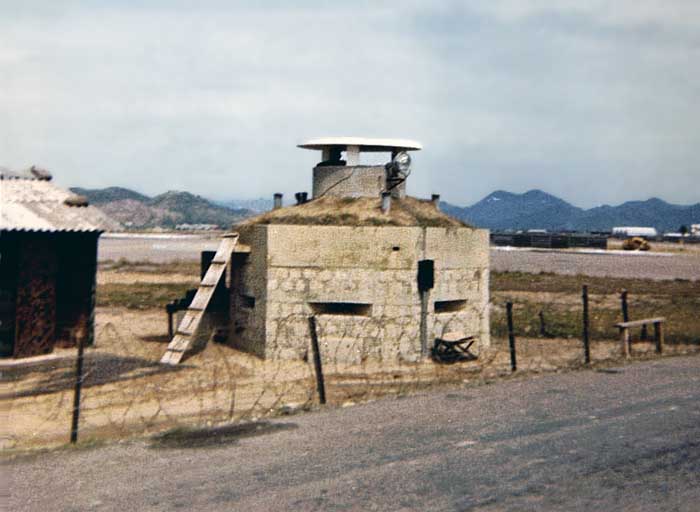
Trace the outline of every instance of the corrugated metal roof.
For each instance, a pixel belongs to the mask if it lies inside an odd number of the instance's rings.
[[[75,194],[60,188],[47,180],[39,179],[31,174],[17,173],[0,167],[0,231],[79,232],[95,232],[119,230],[121,226],[97,208],[93,206],[80,207],[66,205],[64,201]]]

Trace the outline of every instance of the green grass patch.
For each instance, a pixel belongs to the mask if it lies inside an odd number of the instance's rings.
[[[123,258],[116,260],[104,260],[99,263],[99,270],[108,271],[129,272],[153,274],[182,274],[191,275],[196,278],[200,275],[200,266],[199,262],[193,261],[175,261],[164,263],[153,262],[149,260],[136,261]]]
[[[183,296],[187,290],[194,287],[188,283],[135,283],[131,284],[121,283],[99,285],[97,289],[97,295],[96,299],[98,307],[123,307],[131,309],[141,309],[164,308],[167,303]]]
[[[588,284],[590,294],[611,294],[618,293],[622,289],[627,289],[630,294],[675,295],[681,297],[700,297],[700,281],[676,280],[664,280],[658,281],[646,279],[629,279],[602,277],[595,277],[580,275],[570,276],[543,272],[536,274],[520,272],[491,272],[491,292],[500,291],[557,292],[564,292],[580,294],[583,285]]]

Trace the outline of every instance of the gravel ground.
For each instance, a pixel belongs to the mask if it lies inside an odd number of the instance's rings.
[[[604,253],[579,253],[571,251],[531,250],[506,250],[493,248],[491,252],[492,271],[516,271],[532,273],[551,272],[562,274],[581,274],[604,277],[700,280],[700,252],[695,251],[689,254],[669,253],[658,253],[650,254],[630,253],[626,254],[616,251]],[[107,235],[101,238],[99,246],[99,257],[100,261],[125,259],[133,261],[141,261],[148,260],[160,263],[176,261],[198,261],[201,250],[216,250],[218,243],[216,236],[198,235],[159,235],[148,237],[116,237]]]
[[[303,510],[568,511],[614,510],[655,511],[697,511],[700,500],[700,372],[699,357],[677,357],[645,363],[522,380],[503,381],[489,386],[435,392],[242,425],[175,433],[171,436],[92,449],[57,451],[5,461],[0,468],[7,485],[5,496],[8,511],[50,510],[133,510],[154,511],[177,510]]]

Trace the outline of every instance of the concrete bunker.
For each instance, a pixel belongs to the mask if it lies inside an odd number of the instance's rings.
[[[489,345],[489,236],[486,230],[476,229],[439,211],[439,196],[424,200],[406,195],[406,179],[410,173],[410,159],[407,152],[421,149],[420,143],[399,140],[344,138],[323,138],[299,145],[303,148],[322,151],[322,160],[313,170],[313,196],[309,201],[298,194],[298,205],[281,208],[281,196],[276,193],[276,208],[234,227],[239,239],[230,260],[230,306],[227,344],[265,359],[289,360],[310,358],[309,315],[316,317],[323,357],[342,364],[357,364],[366,360],[417,361],[428,355],[437,337],[475,336],[474,353]],[[392,160],[381,166],[359,166],[359,154],[364,151],[387,152]]]

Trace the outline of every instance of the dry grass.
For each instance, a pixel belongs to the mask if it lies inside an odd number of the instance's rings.
[[[99,272],[107,272],[118,273],[122,272],[148,274],[160,277],[170,274],[179,274],[191,276],[199,276],[200,266],[197,261],[183,260],[185,261],[157,262],[149,260],[138,261],[121,258],[117,260],[104,260],[99,262]]]
[[[497,336],[506,336],[504,303],[511,300],[514,304],[514,321],[518,335],[532,336],[540,332],[539,311],[544,312],[547,336],[566,338],[580,338],[582,330],[582,284],[588,284],[591,340],[611,340],[617,338],[618,332],[614,324],[621,321],[620,290],[628,289],[628,304],[630,320],[662,316],[667,318],[666,335],[668,343],[686,344],[700,346],[700,283],[696,281],[658,281],[639,279],[598,278],[585,276],[567,276],[551,274],[530,274],[506,272],[492,274],[491,289],[494,306],[492,316],[492,335]]]
[[[119,260],[102,262],[99,267],[97,278],[97,307],[140,309],[164,308],[166,304],[174,299],[182,297],[186,291],[197,287],[199,283],[199,264],[195,262],[184,262],[156,263],[148,261],[135,261]]]
[[[380,198],[349,198],[323,197],[298,206],[293,206],[271,211],[245,221],[235,228],[243,231],[247,227],[258,224],[328,225],[347,226],[409,226],[432,227],[469,227],[468,225],[437,210],[431,201],[408,197],[401,199],[393,199],[390,210],[387,214],[381,213]]]

